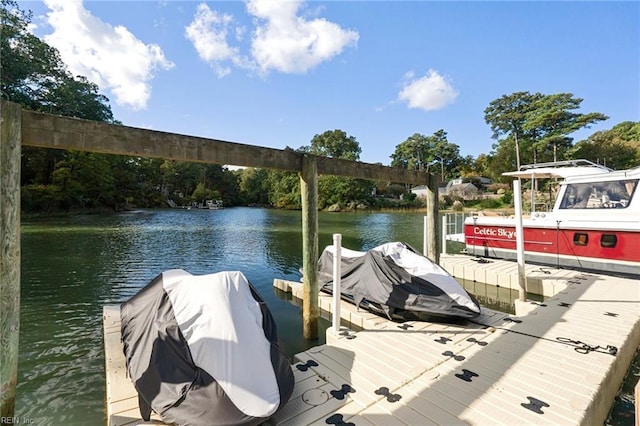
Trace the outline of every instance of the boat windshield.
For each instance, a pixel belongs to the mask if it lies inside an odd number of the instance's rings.
[[[560,209],[577,209],[626,208],[629,204],[631,199],[638,184],[638,179],[633,180],[628,180],[597,182],[578,183],[568,184],[560,205]]]

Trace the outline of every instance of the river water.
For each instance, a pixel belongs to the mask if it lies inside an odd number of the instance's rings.
[[[107,215],[85,215],[22,221],[21,317],[18,396],[15,415],[36,425],[105,425],[105,388],[103,347],[101,323],[104,304],[118,304],[128,299],[157,275],[166,269],[181,268],[197,275],[226,270],[240,270],[256,288],[267,303],[276,320],[283,349],[289,356],[322,342],[302,339],[301,310],[272,288],[273,278],[299,280],[302,261],[301,212],[246,208],[231,208],[218,210],[149,210]],[[341,233],[344,248],[365,250],[390,241],[404,241],[421,250],[423,218],[421,213],[321,213],[319,217],[319,250],[331,244],[333,233]],[[618,400],[610,424],[633,424],[633,385],[640,374],[640,362],[637,356],[625,393]],[[516,294],[500,289],[469,284],[485,306],[508,311]],[[329,323],[321,320],[321,340]]]

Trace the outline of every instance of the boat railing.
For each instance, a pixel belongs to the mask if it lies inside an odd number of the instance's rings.
[[[537,163],[531,164],[521,165],[519,170],[522,171],[535,169],[540,168],[570,167],[593,167],[598,168],[609,171],[613,170],[601,164],[594,163],[591,161],[584,159],[576,159],[574,160],[567,160],[551,162]]]
[[[447,254],[447,241],[454,241],[460,243],[465,243],[464,232],[464,224],[467,217],[471,217],[478,213],[470,212],[451,212],[443,214],[442,221],[442,228],[441,232],[442,236],[442,242],[441,249],[443,254]]]

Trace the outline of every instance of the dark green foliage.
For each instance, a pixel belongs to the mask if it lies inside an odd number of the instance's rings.
[[[391,156],[392,161],[390,166],[424,171],[439,175],[441,181],[446,181],[453,178],[458,177],[465,162],[459,153],[459,146],[448,141],[446,132],[442,129],[437,131],[431,136],[426,136],[416,133],[397,146],[394,152]]]
[[[487,175],[497,181],[506,181],[501,176],[503,172],[516,170],[523,164],[557,161],[574,158],[571,149],[573,140],[569,135],[576,131],[609,117],[601,113],[577,113],[583,100],[570,93],[563,93],[547,95],[541,93],[517,92],[512,94],[503,96],[491,102],[485,110],[485,120],[491,127],[496,142],[487,160],[489,166]]]
[[[596,132],[590,136],[585,140],[578,142],[573,148],[571,152],[572,158],[581,158],[605,165],[616,170],[631,168],[640,165],[640,122],[632,122],[629,121],[620,123],[609,130]]]

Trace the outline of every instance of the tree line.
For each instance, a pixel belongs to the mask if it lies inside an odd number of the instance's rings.
[[[139,208],[164,206],[168,199],[183,205],[210,199],[221,199],[227,205],[255,205],[300,209],[299,177],[297,173],[262,169],[229,170],[226,166],[27,147],[22,148],[22,212],[50,212],[74,210]],[[391,166],[434,173],[443,181],[459,177],[470,179],[481,175],[497,182],[503,181],[502,172],[516,170],[521,164],[583,158],[618,169],[640,166],[640,122],[623,122],[606,131],[600,131],[575,144],[569,134],[608,118],[600,112],[577,113],[583,100],[570,93],[549,94],[518,92],[494,99],[485,110],[485,120],[492,130],[494,142],[489,153],[474,157],[461,155],[458,145],[449,141],[445,130],[441,129],[430,135],[414,134],[395,146],[390,162]],[[14,0],[0,0],[2,29],[0,40],[0,87],[2,99],[18,103],[25,109],[122,125],[114,117],[107,97],[99,92],[99,88],[85,77],[71,75],[56,49],[28,31],[33,13],[20,9]],[[343,209],[418,206],[418,202],[405,186],[394,182],[376,182],[332,176],[319,176],[319,207],[323,209]],[[294,149],[301,152],[358,161],[362,150],[356,138],[338,128],[314,135],[309,144]]]

